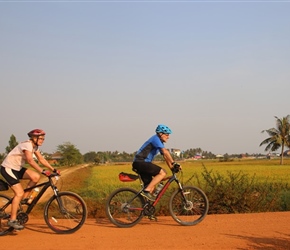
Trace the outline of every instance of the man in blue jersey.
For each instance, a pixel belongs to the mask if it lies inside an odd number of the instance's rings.
[[[172,170],[177,168],[179,169],[181,168],[179,164],[174,162],[169,151],[164,147],[164,143],[166,143],[169,138],[169,136],[172,132],[170,128],[165,125],[161,124],[155,129],[156,134],[154,135],[145,142],[137,152],[132,165],[134,170],[140,174],[144,184],[144,189],[141,194],[143,196],[152,201],[156,200],[152,194],[156,185],[166,176],[166,171],[159,166],[153,163],[152,162],[155,156],[159,153],[163,156],[168,166]]]

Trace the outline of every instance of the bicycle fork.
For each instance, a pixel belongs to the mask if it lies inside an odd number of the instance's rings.
[[[58,194],[58,190],[56,189],[54,189],[54,195],[56,200],[61,213],[64,214],[66,214],[66,210],[63,204],[63,202],[61,198]]]
[[[189,194],[191,192],[186,191],[188,192],[185,192],[180,182],[177,182],[179,189],[181,193],[181,195],[185,203],[187,202],[187,199],[185,195]]]

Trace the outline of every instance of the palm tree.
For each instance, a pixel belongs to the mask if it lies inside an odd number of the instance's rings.
[[[265,145],[263,144],[268,144],[265,149],[265,151],[272,150],[270,151],[275,151],[279,149],[281,146],[280,165],[284,164],[283,163],[283,155],[285,146],[290,147],[290,115],[287,115],[287,116],[280,119],[279,118],[275,116],[276,120],[276,128],[272,128],[267,130],[263,130],[262,133],[267,132],[270,137],[261,142],[260,146]]]

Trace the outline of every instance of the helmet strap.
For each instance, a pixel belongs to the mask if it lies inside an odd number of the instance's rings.
[[[38,137],[36,137],[36,141],[34,140],[35,138],[30,138],[30,139],[37,148],[38,148],[39,144],[38,146]]]

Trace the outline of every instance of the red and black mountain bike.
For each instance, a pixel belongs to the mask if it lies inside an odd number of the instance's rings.
[[[121,181],[133,181],[139,179],[141,184],[142,189],[138,191],[128,187],[117,189],[111,193],[106,202],[106,214],[110,221],[117,226],[125,228],[134,226],[145,216],[147,216],[151,219],[155,212],[155,208],[161,198],[169,187],[171,183],[175,182],[177,184],[177,188],[171,195],[169,203],[169,212],[173,219],[178,223],[185,226],[191,226],[200,223],[207,215],[209,207],[208,199],[205,193],[200,189],[194,186],[183,186],[177,175],[178,169],[177,171],[173,171],[172,176],[168,177],[163,180],[165,183],[163,187],[156,197],[155,201],[151,201],[143,197],[141,193],[144,188],[143,183],[139,174],[137,175],[122,173],[119,176],[123,174]]]

